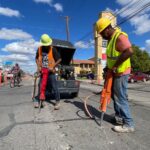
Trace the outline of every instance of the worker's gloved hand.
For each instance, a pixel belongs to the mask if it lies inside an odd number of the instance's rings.
[[[106,76],[108,71],[108,67],[106,66],[103,70],[103,79],[106,79]]]

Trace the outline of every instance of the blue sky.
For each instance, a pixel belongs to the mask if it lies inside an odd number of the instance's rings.
[[[70,37],[70,41],[76,46],[77,50],[74,57],[76,59],[87,59],[94,56],[93,34],[92,33],[87,37],[81,40],[80,39],[88,33],[93,30],[93,24],[98,18],[99,12],[106,10],[110,10],[115,13],[119,11],[123,7],[127,7],[127,11],[122,12],[118,16],[118,22],[125,18],[129,14],[136,11],[140,8],[146,3],[150,2],[150,0],[112,0],[110,4],[110,0],[0,0],[0,62],[7,60],[16,61],[22,65],[26,70],[33,70],[35,67],[34,58],[35,52],[37,48],[40,37],[43,33],[48,33],[51,37],[66,40],[66,26],[64,16],[70,16],[69,25]],[[122,30],[123,30],[129,34],[129,38],[131,42],[143,49],[150,50],[150,8],[145,10],[121,26]]]

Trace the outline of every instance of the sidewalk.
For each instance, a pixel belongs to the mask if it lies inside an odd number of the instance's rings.
[[[85,80],[76,79],[79,81],[83,83],[87,83],[97,85],[99,86],[103,86],[104,82],[104,80],[101,80],[99,84],[97,81],[98,80],[94,80],[92,81],[88,79],[83,79]]]

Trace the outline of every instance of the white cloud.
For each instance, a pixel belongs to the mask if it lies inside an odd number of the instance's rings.
[[[19,11],[18,10],[14,10],[9,8],[0,7],[0,15],[2,15],[10,17],[20,17],[21,15]]]
[[[31,51],[28,51],[28,55],[27,53],[22,53],[22,55],[20,51],[20,53],[15,53],[15,52],[9,55],[0,55],[0,62],[11,61],[13,62],[14,65],[16,62],[20,65],[21,69],[23,69],[23,70],[28,72],[33,73],[36,71],[35,54],[34,52],[34,56],[32,53],[31,55]],[[0,65],[2,64],[1,62]]]
[[[39,47],[39,42],[37,42],[32,39],[30,40],[19,42],[14,42],[7,45],[1,50],[5,51],[10,53],[12,54],[6,55],[0,55],[0,61],[4,61],[2,62],[8,61],[12,61],[14,63],[19,63],[19,64],[23,70],[28,72],[33,73],[36,71],[35,55],[38,45]]]
[[[117,3],[121,5],[125,5],[131,2],[132,1],[136,1],[134,0],[117,0]]]
[[[24,62],[28,63],[26,62],[30,60],[29,56],[18,54],[12,54],[10,55],[6,55],[2,56],[1,54],[1,59],[4,61],[9,61],[22,62]]]
[[[145,44],[146,42],[146,48],[149,52],[150,50],[150,39],[149,39],[147,40],[146,40]]]
[[[52,2],[52,0],[33,0],[34,2],[39,3],[44,3],[51,4]]]
[[[111,9],[107,7],[106,10],[107,11],[114,13],[113,14],[117,13],[118,9],[114,10]]]
[[[5,45],[4,49],[3,47],[2,50],[3,51],[10,52],[16,54],[20,54],[33,55],[31,56],[35,55],[35,53],[39,45],[39,42],[34,41],[33,39],[30,39],[25,41],[19,42],[15,42]]]
[[[63,12],[63,8],[62,4],[59,3],[55,3],[57,4],[54,4],[54,9],[55,7],[56,11],[61,12]]]
[[[137,16],[131,19],[133,20],[129,21],[132,23],[130,24],[134,26],[136,30],[134,32],[139,35],[143,34],[150,31],[150,19],[148,14],[143,14],[145,15]]]
[[[22,70],[26,71],[24,72],[34,73],[36,70],[36,66],[35,59],[31,59],[29,56],[17,54],[13,54],[9,55],[5,56],[7,55],[0,55],[0,67],[4,66],[2,64],[6,61],[11,61],[14,63],[12,64],[18,63]]]
[[[10,29],[2,28],[0,31],[0,39],[9,40],[20,40],[10,43],[6,45],[0,50],[3,51],[4,51],[8,53],[7,55],[0,55],[0,61],[11,61],[15,63],[16,62],[20,64],[22,69],[29,72],[35,72],[36,67],[35,60],[35,54],[37,49],[39,45],[39,42],[35,41],[32,37],[33,36],[21,30],[17,29]]]
[[[31,38],[33,37],[29,34],[19,29],[11,29],[4,28],[0,29],[0,39],[7,40],[22,40]]]
[[[149,39],[145,41],[145,45],[144,46],[146,47],[140,47],[141,50],[145,50],[150,53],[150,39]]]
[[[89,46],[87,45],[89,44],[82,41],[79,41],[77,42],[73,45],[77,48],[83,49],[87,49]]]
[[[2,58],[0,56],[0,67],[1,69],[3,65],[2,64]]]
[[[32,74],[35,72],[36,72],[36,65],[35,61],[31,60],[29,61],[27,62],[29,63],[25,62],[19,62],[19,64],[22,70],[23,70]]]
[[[131,25],[135,27],[135,29],[134,33],[140,35],[150,31],[150,16],[148,12],[150,11],[150,8],[144,9],[142,12],[138,13],[137,12],[146,4],[150,2],[150,0],[138,1],[140,0],[125,0],[127,1],[121,0],[116,0],[116,2],[123,6],[123,8],[119,15],[124,18],[125,18],[136,12],[137,14],[136,16],[131,19],[130,20]]]
[[[89,49],[94,47],[94,40],[90,40],[89,42],[79,41],[74,44],[74,45],[76,48],[85,49]]]
[[[145,47],[141,47],[139,48],[143,51],[147,49]]]
[[[54,3],[56,4],[51,3],[54,1],[52,0],[33,0],[34,2],[39,3],[43,3],[47,4],[51,7],[54,7],[57,12],[63,12],[63,5],[59,3]],[[49,12],[49,11],[48,10],[48,12]]]
[[[121,10],[120,11],[120,16],[122,17],[126,17],[134,13],[139,11],[144,5],[150,2],[150,0],[138,1],[140,0],[129,0],[129,2],[127,4],[123,5]],[[144,9],[136,15],[138,15],[138,16],[146,13],[149,9]]]

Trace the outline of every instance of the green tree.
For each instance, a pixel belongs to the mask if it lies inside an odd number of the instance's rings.
[[[131,58],[131,63],[133,71],[140,71],[145,72],[150,71],[150,56],[148,52],[144,50],[144,51],[139,48],[138,46],[132,45],[132,46],[134,53]]]

